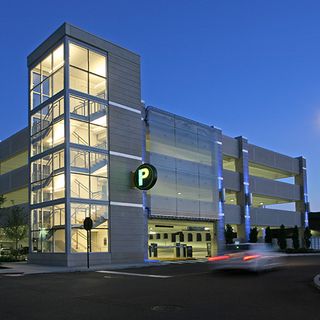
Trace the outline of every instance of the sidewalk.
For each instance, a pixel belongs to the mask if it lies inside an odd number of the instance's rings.
[[[88,269],[87,267],[75,267],[53,266],[49,266],[33,264],[29,264],[26,262],[21,262],[17,263],[2,263],[1,266],[6,268],[0,268],[0,275],[17,274],[22,274],[26,275],[35,274],[54,273],[75,272],[83,272],[103,270],[111,270],[131,268],[149,267],[152,266],[162,265],[165,263],[159,262],[149,262],[133,264],[111,264],[105,265],[93,266]]]

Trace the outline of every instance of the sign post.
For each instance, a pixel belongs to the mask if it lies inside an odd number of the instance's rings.
[[[89,255],[91,244],[91,230],[93,226],[93,222],[91,218],[90,217],[86,217],[83,223],[84,228],[87,232],[87,267],[89,270]]]

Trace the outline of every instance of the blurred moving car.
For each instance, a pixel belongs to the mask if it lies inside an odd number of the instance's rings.
[[[238,269],[252,271],[256,272],[261,271],[275,269],[283,266],[285,261],[284,255],[280,253],[275,251],[272,246],[267,244],[261,243],[242,243],[240,244],[233,244],[227,245],[224,253],[223,254],[208,258],[209,265],[212,270]]]

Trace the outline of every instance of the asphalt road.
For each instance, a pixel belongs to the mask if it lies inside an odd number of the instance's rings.
[[[215,273],[209,272],[206,263],[183,264],[123,270],[118,270],[114,273],[103,273],[95,272],[31,275],[19,277],[0,275],[0,320],[23,319],[31,320],[72,319],[126,319],[130,320],[139,319],[211,319],[224,320],[243,319],[247,320],[256,319],[262,320],[297,319],[320,320],[320,291],[313,287],[312,277],[320,271],[320,255],[311,257],[290,257],[287,267],[282,270],[255,275],[241,272],[223,272]]]

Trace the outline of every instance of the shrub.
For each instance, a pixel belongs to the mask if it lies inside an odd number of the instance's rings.
[[[278,246],[279,246],[281,250],[285,250],[287,246],[286,237],[285,228],[283,224],[280,227],[280,229],[278,237]]]
[[[270,227],[268,226],[265,230],[265,243],[270,243],[271,245],[272,241],[272,235]]]
[[[299,232],[298,228],[296,225],[293,230],[292,238],[293,246],[294,249],[298,249],[300,247]]]
[[[250,243],[256,243],[258,239],[258,230],[255,226],[254,228],[250,229],[249,240]]]
[[[225,234],[225,238],[226,244],[232,244],[234,243],[233,238],[234,238],[234,234],[232,226],[229,224],[226,225]]]
[[[310,239],[312,235],[311,236],[311,232],[309,228],[310,227],[306,227],[304,231],[304,240],[305,246],[308,250],[309,249],[311,245],[311,241]]]

